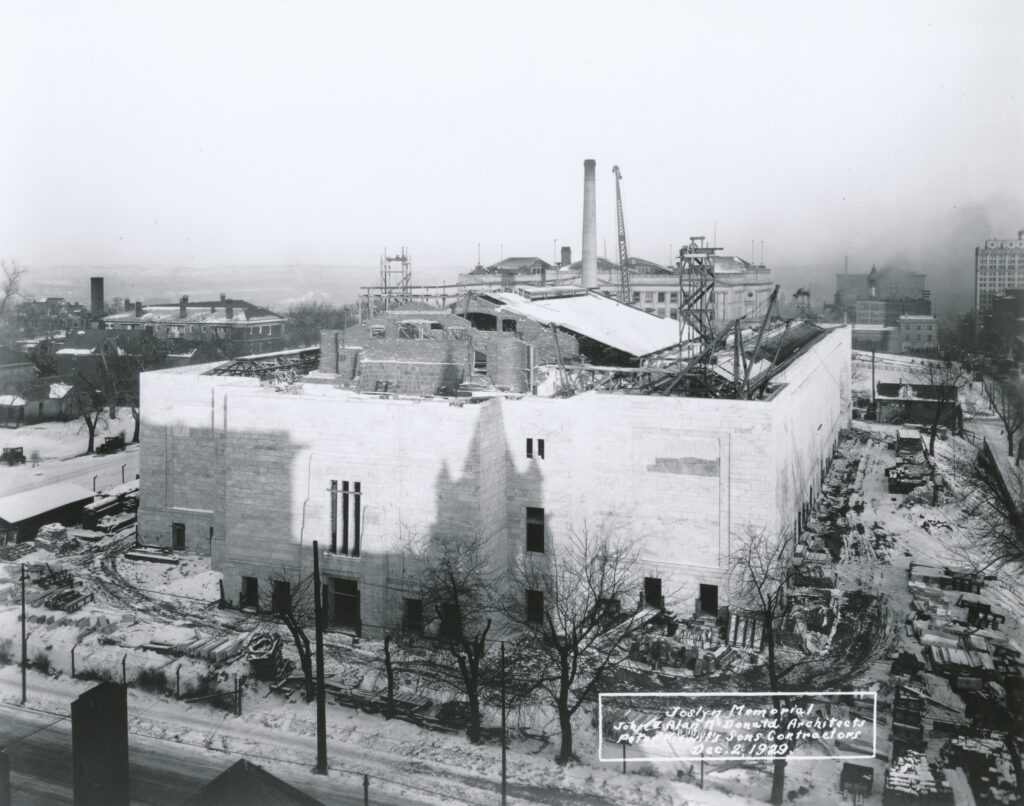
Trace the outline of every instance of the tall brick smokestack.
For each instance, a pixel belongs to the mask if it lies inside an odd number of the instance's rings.
[[[104,311],[104,281],[103,277],[90,277],[91,295],[91,304],[90,313],[93,318],[102,318]]]
[[[584,194],[581,287],[586,288],[594,288],[598,287],[597,274],[596,211],[596,161],[588,158],[584,163]]]

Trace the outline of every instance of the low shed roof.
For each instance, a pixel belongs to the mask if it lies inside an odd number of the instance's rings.
[[[69,482],[60,482],[24,492],[6,496],[0,499],[0,520],[10,524],[16,524],[73,504],[90,502],[96,496],[91,490]]]

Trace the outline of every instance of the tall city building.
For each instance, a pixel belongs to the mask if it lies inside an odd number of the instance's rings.
[[[1017,239],[991,239],[986,241],[983,247],[976,247],[975,309],[979,316],[991,314],[993,297],[1009,289],[1024,288],[1024,230],[1018,230]]]

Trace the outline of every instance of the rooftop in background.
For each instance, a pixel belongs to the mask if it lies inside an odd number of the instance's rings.
[[[470,274],[487,274],[508,272],[518,274],[540,274],[542,269],[546,271],[556,267],[539,257],[510,257],[485,267],[476,267]]]
[[[95,494],[86,488],[67,482],[60,482],[0,498],[0,520],[10,524],[15,524],[73,504],[94,500]]]
[[[142,306],[141,313],[131,310],[105,316],[102,321],[109,324],[130,323],[154,324],[161,323],[216,324],[264,324],[282,322],[284,318],[270,310],[242,300],[215,300],[207,302],[163,303]],[[185,315],[181,316],[183,304],[185,309]]]

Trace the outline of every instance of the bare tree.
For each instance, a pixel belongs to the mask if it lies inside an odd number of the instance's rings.
[[[483,536],[432,536],[421,548],[412,550],[417,569],[410,588],[421,597],[424,629],[436,627],[439,656],[433,659],[431,673],[455,684],[466,696],[469,709],[468,738],[475,743],[481,740],[481,691],[483,684],[483,663],[489,649],[495,586],[497,581],[495,571],[486,556]]]
[[[934,403],[929,432],[929,454],[934,456],[937,431],[944,418],[952,427],[954,432],[962,431],[962,412],[959,402],[960,392],[970,379],[969,375],[960,364],[953,362],[926,361],[924,365],[914,371],[915,380],[930,387],[929,394]]]
[[[108,354],[105,350],[100,353],[102,381],[105,395],[111,406],[119,405],[128,407],[132,413],[134,428],[131,443],[139,442],[140,426],[140,376],[142,372],[164,368],[167,363],[168,352],[166,343],[148,334],[137,340],[125,354]]]
[[[797,571],[793,563],[796,535],[792,532],[776,535],[762,529],[749,528],[737,539],[730,565],[733,598],[759,615],[762,622],[763,638],[767,652],[767,671],[774,707],[779,710],[786,705],[780,693],[784,679],[800,662],[782,665],[779,659],[779,640],[782,626],[790,610],[790,600],[787,591]],[[773,763],[771,803],[780,805],[783,801],[786,763],[785,758],[777,758]],[[790,744],[778,737],[771,743],[778,744]]]
[[[0,280],[0,317],[6,312],[8,306],[14,298],[21,296],[22,281],[27,271],[15,260],[4,259],[0,264],[3,276]]]
[[[87,454],[94,453],[96,432],[105,415],[103,394],[84,377],[80,372],[69,394],[73,400],[78,410],[88,434]]]
[[[961,510],[967,518],[976,521],[969,532],[968,549],[962,552],[963,559],[979,570],[1010,565],[1024,568],[1024,471],[1017,467],[1001,467],[989,448],[978,452],[976,459],[958,462],[955,469],[956,476],[963,485],[964,493],[961,500]]]
[[[304,681],[305,697],[307,704],[315,699],[315,686],[313,672],[313,653],[307,631],[315,627],[313,575],[306,576],[297,584],[292,584],[292,576],[282,570],[269,579],[269,588],[260,592],[258,602],[239,602],[240,606],[255,606],[257,619],[282,623],[291,636],[299,662]]]
[[[991,380],[984,383],[984,391],[987,400],[1002,424],[1007,440],[1009,457],[1014,457],[1014,437],[1024,424],[1024,401],[1019,388],[1015,385],[998,381]]]
[[[625,541],[592,535],[585,528],[578,532],[571,531],[553,550],[541,556],[529,555],[519,558],[509,579],[508,588],[501,612],[520,635],[514,651],[533,659],[532,669],[541,696],[556,709],[562,741],[556,761],[563,765],[574,758],[572,718],[583,704],[593,701],[608,675],[623,661],[627,647],[642,629],[641,610],[636,606],[641,588],[638,551]]]

